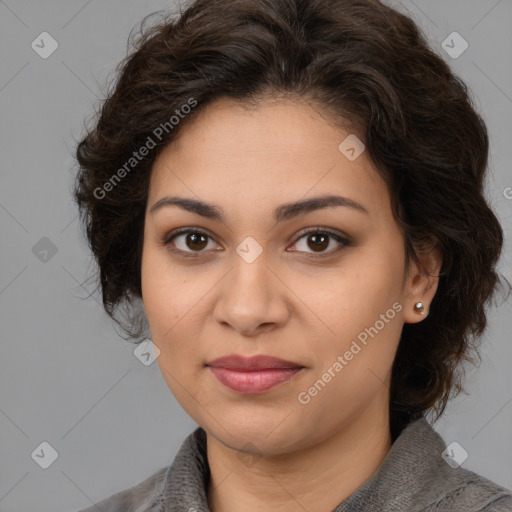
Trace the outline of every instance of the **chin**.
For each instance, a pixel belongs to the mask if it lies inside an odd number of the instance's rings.
[[[306,430],[300,429],[298,424],[296,429],[291,425],[285,422],[282,415],[278,415],[274,418],[267,416],[258,416],[247,414],[243,419],[231,420],[228,415],[223,415],[223,420],[220,425],[209,418],[203,429],[223,445],[233,450],[258,454],[273,455],[278,455],[289,452],[295,446],[301,444],[309,437]],[[299,436],[297,440],[295,433]]]

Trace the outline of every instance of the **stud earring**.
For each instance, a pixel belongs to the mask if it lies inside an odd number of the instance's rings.
[[[424,306],[422,302],[416,302],[414,306],[414,311],[418,313],[422,314],[426,313],[424,311]]]

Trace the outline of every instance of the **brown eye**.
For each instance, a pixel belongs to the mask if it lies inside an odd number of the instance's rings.
[[[208,237],[201,233],[192,232],[187,234],[185,238],[185,244],[190,248],[194,250],[202,250],[207,245],[207,241]]]
[[[318,234],[308,234],[307,237],[308,242],[308,246],[312,248],[316,251],[323,251],[328,247],[329,243],[329,236],[324,234]]]
[[[351,243],[349,239],[336,232],[332,232],[328,230],[318,228],[304,233],[294,245],[300,248],[292,249],[292,252],[303,252],[309,254],[313,257],[317,256],[320,257],[329,256],[340,251]],[[168,246],[169,250],[180,254],[185,257],[198,257],[207,252],[209,240],[213,242],[213,238],[205,232],[197,229],[183,229],[177,232],[172,233],[161,242],[162,245]],[[332,245],[334,245],[334,249],[326,250]],[[304,247],[300,247],[300,243],[304,244]]]
[[[187,255],[193,256],[200,255],[195,253],[205,252],[205,250],[208,246],[208,242],[213,239],[208,234],[202,231],[189,229],[187,230],[183,230],[173,234],[165,239],[162,243],[166,246],[173,250],[175,247],[177,252],[185,253],[184,255],[189,256]]]
[[[307,253],[320,256],[328,256],[337,252],[350,245],[350,240],[335,232],[333,232],[323,229],[315,229],[307,232],[302,235],[295,244],[296,248],[295,251]],[[334,246],[338,245],[338,247],[327,251],[326,250],[331,244],[332,239],[335,241]],[[304,239],[304,242],[301,248],[300,244]]]

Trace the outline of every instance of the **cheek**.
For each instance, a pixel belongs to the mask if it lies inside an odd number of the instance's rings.
[[[187,378],[184,370],[188,367],[182,363],[189,360],[188,373],[192,370],[191,365],[196,362],[197,353],[196,344],[194,340],[196,332],[194,326],[199,325],[196,318],[200,307],[200,290],[194,283],[191,277],[185,276],[170,265],[169,260],[162,249],[149,246],[144,248],[141,266],[141,281],[144,306],[150,329],[153,343],[159,348],[160,354],[157,360],[164,376],[170,387],[179,391],[179,385],[173,381],[173,376],[180,382]]]
[[[333,386],[348,399],[347,393],[359,393],[364,389],[373,388],[372,381],[377,387],[386,380],[395,356],[403,324],[401,314],[402,308],[400,290],[402,275],[400,255],[387,253],[382,249],[378,251],[366,251],[350,262],[330,280],[327,293],[310,296],[313,300],[307,304],[323,320],[325,335],[317,341],[315,352],[320,360],[321,373],[329,369],[342,377],[334,380],[338,383]],[[338,371],[331,368],[337,363]]]
[[[328,275],[325,280],[316,281],[316,293],[311,293],[313,283],[308,281],[302,289],[298,281],[294,284],[297,295],[307,297],[307,305],[316,316],[323,321],[326,335],[346,338],[357,335],[358,331],[372,325],[397,301],[401,299],[400,287],[403,273],[400,267],[400,258],[392,255],[382,255],[382,251],[359,253],[356,257],[346,260],[343,267]]]
[[[144,306],[153,336],[159,340],[186,314],[188,301],[186,292],[189,287],[169,265],[169,261],[165,256],[165,251],[147,244],[144,248],[141,265],[141,284]]]

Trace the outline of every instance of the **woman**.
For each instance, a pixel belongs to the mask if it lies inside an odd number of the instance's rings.
[[[432,411],[438,419],[450,398],[462,389],[458,366],[476,354],[475,342],[486,326],[485,306],[500,283],[495,267],[504,241],[501,226],[482,194],[488,154],[488,134],[462,83],[430,48],[412,20],[376,0],[196,0],[177,18],[169,18],[141,33],[92,129],[77,146],[79,169],[75,195],[98,267],[105,309],[137,343],[143,341],[147,319],[162,375],[176,399],[199,426],[184,442],[172,465],[86,510],[119,511],[380,511],[506,511],[512,506],[510,491],[462,467],[463,447],[446,445],[424,416]],[[117,312],[126,305],[133,318],[120,321]]]

